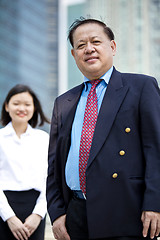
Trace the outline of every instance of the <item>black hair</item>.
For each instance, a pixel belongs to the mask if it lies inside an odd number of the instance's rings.
[[[42,126],[45,122],[50,123],[50,122],[45,115],[42,109],[41,104],[38,98],[34,92],[29,86],[21,84],[18,84],[12,88],[8,93],[4,102],[2,106],[1,115],[1,122],[3,126],[6,126],[11,120],[11,118],[9,114],[6,110],[5,108],[6,104],[8,104],[12,96],[13,96],[20,93],[27,92],[32,96],[34,105],[34,113],[32,117],[29,121],[29,123],[34,129],[38,124],[40,118],[40,121],[39,126]]]
[[[94,23],[98,24],[103,27],[104,31],[107,35],[110,40],[114,40],[114,34],[112,30],[103,22],[99,20],[91,18],[88,18],[80,17],[80,19],[76,19],[71,25],[69,28],[68,38],[73,48],[74,46],[73,39],[73,35],[76,29],[80,26],[84,24],[90,23]]]

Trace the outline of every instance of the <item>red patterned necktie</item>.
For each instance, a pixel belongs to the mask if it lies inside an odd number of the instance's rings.
[[[79,173],[80,187],[83,193],[86,194],[86,169],[92,142],[93,137],[97,119],[98,113],[98,104],[97,100],[96,87],[101,81],[101,79],[97,79],[99,80],[93,80],[89,82],[93,85],[92,86],[88,95],[85,110],[83,124],[81,136],[80,146],[79,153]]]

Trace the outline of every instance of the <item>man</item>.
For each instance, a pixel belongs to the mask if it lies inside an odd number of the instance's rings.
[[[69,32],[69,39],[73,48],[71,52],[78,67],[84,76],[84,83],[59,96],[55,101],[50,135],[49,164],[47,187],[48,210],[53,226],[53,232],[56,239],[63,240],[90,239],[127,240],[156,239],[160,232],[160,107],[160,92],[155,78],[146,75],[121,73],[113,67],[113,57],[117,51],[113,31],[102,22],[94,19],[81,19],[75,21],[72,25]]]

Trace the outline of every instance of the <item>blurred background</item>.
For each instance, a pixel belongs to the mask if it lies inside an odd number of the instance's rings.
[[[114,65],[119,71],[126,72],[132,72],[148,74],[156,77],[160,84],[160,0],[0,0],[0,107],[1,107],[5,97],[11,87],[18,83],[27,84],[36,92],[41,102],[45,113],[50,119],[52,112],[53,104],[56,97],[70,88],[82,82],[83,78],[80,72],[77,68],[70,53],[71,48],[67,40],[68,29],[72,22],[81,16],[88,17],[88,16],[102,20],[111,28],[115,34],[115,40],[117,44],[117,53],[114,60]],[[49,132],[49,125],[42,127]],[[46,229],[50,229],[49,221]],[[47,234],[46,239],[51,239]]]
[[[115,38],[117,45],[117,53],[114,62],[115,67],[120,71],[125,72],[134,72],[147,74],[155,76],[160,83],[160,0],[0,0],[0,107],[9,89],[18,83],[22,83],[30,85],[38,94],[44,110],[48,117],[51,117],[53,103],[56,97],[70,88],[82,82],[83,78],[76,66],[70,52],[70,47],[67,38],[68,28],[75,19],[81,16],[85,17],[90,16],[102,20],[111,27],[115,34]],[[45,126],[46,130],[49,131],[49,126]]]

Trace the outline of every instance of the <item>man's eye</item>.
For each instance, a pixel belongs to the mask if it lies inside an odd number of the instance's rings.
[[[95,43],[99,44],[101,42],[99,40],[96,40],[92,42]]]
[[[84,44],[80,44],[79,46],[78,44],[78,49],[81,48],[82,48],[86,45]]]

